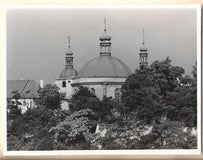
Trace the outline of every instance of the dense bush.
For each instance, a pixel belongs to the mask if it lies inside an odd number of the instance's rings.
[[[63,96],[60,92],[59,94],[59,89],[56,85],[48,84],[43,87],[44,88],[39,89],[39,97],[40,98],[36,99],[36,104],[39,106],[43,106],[49,109],[60,109],[61,105],[61,102],[63,98]]]

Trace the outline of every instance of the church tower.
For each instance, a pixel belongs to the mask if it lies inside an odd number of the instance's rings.
[[[111,56],[111,44],[110,39],[111,41],[111,36],[107,34],[106,23],[106,18],[104,18],[104,34],[100,36],[100,42],[101,40],[100,45],[100,55],[103,56]]]
[[[71,49],[70,48],[70,36],[68,36],[68,48],[65,54],[65,67],[60,74],[59,78],[55,79],[55,83],[59,88],[59,92],[63,94],[64,95],[64,99],[62,103],[62,108],[64,108],[68,106],[65,100],[70,98],[74,91],[71,85],[73,80],[77,75],[78,74],[76,70],[74,69],[73,62],[73,53]]]
[[[143,44],[141,48],[140,49],[140,54],[139,52],[140,58],[140,64],[139,62],[140,67],[148,67],[148,51],[145,45],[144,32],[144,28],[143,31],[143,40],[142,44]]]
[[[66,61],[65,68],[68,69],[68,68],[72,69],[73,67],[73,53],[70,48],[70,36],[68,36],[68,50],[67,50],[65,59]]]

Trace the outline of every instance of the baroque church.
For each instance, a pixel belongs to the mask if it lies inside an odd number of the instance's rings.
[[[120,89],[122,85],[125,81],[128,76],[132,75],[131,69],[123,62],[117,58],[112,56],[111,49],[111,36],[107,34],[106,24],[106,20],[104,20],[104,33],[99,37],[100,43],[100,52],[96,58],[91,59],[77,72],[74,68],[73,57],[73,53],[70,47],[70,37],[68,37],[68,49],[65,55],[65,67],[60,74],[59,78],[55,79],[55,83],[60,89],[60,93],[64,94],[65,98],[67,99],[71,98],[71,95],[75,93],[80,86],[88,87],[90,91],[94,93],[99,99],[103,99],[105,97],[109,97],[113,99],[119,100],[120,94]],[[143,32],[143,44],[140,50],[139,57],[140,55],[140,66],[148,66],[148,51],[145,46],[144,37],[144,29]],[[63,101],[62,106],[65,105]]]

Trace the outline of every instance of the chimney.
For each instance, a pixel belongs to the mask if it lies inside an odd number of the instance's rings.
[[[43,80],[40,80],[40,88],[43,88]]]

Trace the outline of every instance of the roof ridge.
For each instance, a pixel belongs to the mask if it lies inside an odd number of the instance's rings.
[[[30,80],[28,79],[26,82],[26,83],[22,90],[20,94],[21,95],[25,89],[27,85]]]

